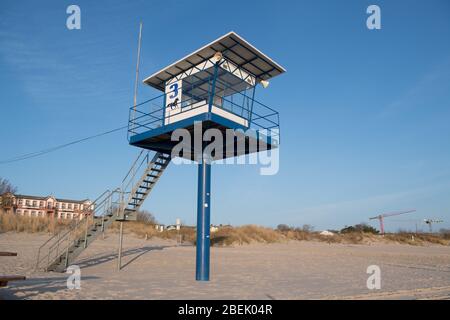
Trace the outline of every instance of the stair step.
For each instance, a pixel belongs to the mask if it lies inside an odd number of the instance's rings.
[[[143,182],[153,184],[156,182],[148,180],[143,180]]]
[[[158,172],[162,172],[164,170],[153,168],[150,170]]]
[[[147,174],[148,177],[158,178],[160,176],[158,175]]]
[[[148,193],[144,193],[136,191],[135,194],[141,194],[145,195]]]
[[[159,162],[158,161],[154,162],[155,165],[159,165],[163,166],[167,163],[163,162]]]

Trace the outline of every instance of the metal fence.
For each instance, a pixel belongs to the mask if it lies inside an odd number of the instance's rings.
[[[246,94],[247,90],[241,91],[236,91],[226,83],[216,79],[215,86],[226,87],[226,90],[220,90],[220,94],[214,94],[213,85],[209,85],[207,93],[200,96],[191,94],[183,94],[183,100],[178,102],[179,112],[170,115],[165,113],[166,108],[165,104],[167,96],[172,94],[173,92],[164,93],[156,97],[141,103],[136,106],[129,109],[128,139],[133,136],[165,126],[165,123],[172,123],[176,121],[170,121],[172,117],[191,111],[209,104],[212,98],[212,105],[246,120],[248,124],[248,129],[252,129],[256,131],[264,131],[266,135],[270,135],[271,139],[279,143],[280,138],[279,131],[280,121],[278,112],[254,99],[254,93],[250,96]],[[189,92],[194,92],[193,88],[189,87]],[[209,82],[213,82],[212,77]],[[254,91],[256,87],[251,87]]]

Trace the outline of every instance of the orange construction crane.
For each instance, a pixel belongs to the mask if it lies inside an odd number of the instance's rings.
[[[384,218],[392,216],[394,216],[409,213],[417,211],[414,209],[411,210],[403,211],[398,211],[394,212],[384,213],[374,217],[369,218],[370,220],[377,219],[379,220],[380,224],[380,230],[381,234],[384,234]]]

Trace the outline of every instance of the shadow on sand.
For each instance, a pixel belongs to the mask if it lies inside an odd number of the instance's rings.
[[[14,282],[6,288],[0,289],[0,299],[14,300],[17,299],[31,299],[32,297],[40,295],[44,293],[55,293],[62,290],[67,290],[67,281],[69,274],[67,276],[38,278],[30,278],[26,280]],[[171,246],[144,246],[146,247],[135,248],[123,251],[122,256],[123,258],[129,256],[136,255],[122,265],[122,270],[147,253],[156,250],[162,250]],[[109,261],[117,259],[117,253],[111,253],[83,259],[75,263],[73,263],[81,268],[85,268],[109,262]],[[100,279],[100,277],[94,276],[81,276],[81,281]]]
[[[10,300],[23,299],[29,299],[35,296],[45,293],[54,293],[63,290],[69,290],[67,287],[67,280],[69,275],[63,277],[32,278],[23,281],[19,281],[12,283],[6,288],[1,289],[0,293],[2,298]],[[83,281],[90,280],[99,279],[99,277],[93,276],[82,276],[81,279]]]
[[[122,265],[122,269],[123,269],[142,256],[150,251],[161,250],[173,246],[146,246],[143,247],[126,250],[122,252],[122,258],[136,254],[136,256],[129,260],[129,261]],[[117,259],[118,255],[117,253],[112,253],[85,259],[80,260],[75,263],[81,268],[85,268],[94,266],[109,262],[109,261]]]

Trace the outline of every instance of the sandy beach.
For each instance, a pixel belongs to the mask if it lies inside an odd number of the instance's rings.
[[[450,248],[445,246],[416,246],[389,244],[355,245],[322,243],[309,241],[295,241],[273,244],[255,244],[232,247],[213,247],[211,253],[211,282],[195,282],[195,247],[190,245],[177,246],[174,241],[155,239],[144,240],[127,233],[124,238],[123,268],[120,272],[116,271],[118,238],[116,233],[107,233],[105,239],[99,239],[80,255],[75,264],[81,267],[81,289],[68,290],[66,283],[68,274],[33,270],[38,247],[49,237],[43,234],[13,233],[0,234],[0,251],[13,251],[18,253],[18,257],[0,257],[0,274],[20,274],[28,276],[26,281],[10,282],[9,287],[0,289],[0,299],[450,299]],[[378,265],[381,270],[381,290],[369,290],[365,284],[369,276],[366,272],[368,265]]]

